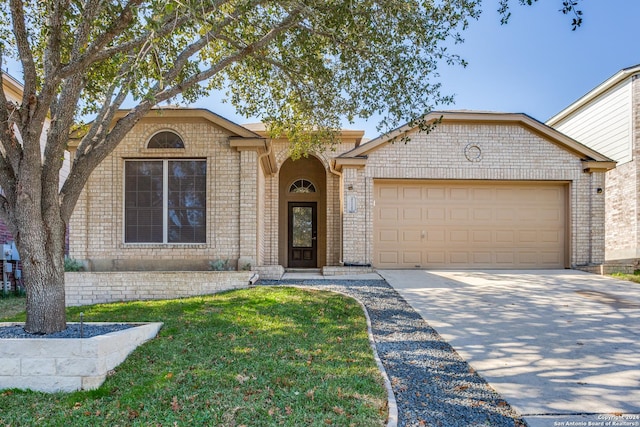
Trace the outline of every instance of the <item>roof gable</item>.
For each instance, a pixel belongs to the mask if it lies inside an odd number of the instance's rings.
[[[546,123],[549,126],[554,126],[597,98],[604,93],[610,90],[625,80],[630,78],[640,73],[640,64],[621,70],[605,81],[574,102],[570,105],[549,119]]]
[[[210,122],[227,131],[233,136],[247,138],[261,138],[258,134],[207,109],[201,108],[167,107],[155,107],[148,112],[141,120],[153,118],[164,119],[203,119]],[[129,110],[120,110],[115,114],[114,121],[126,116]]]
[[[436,111],[428,114],[424,117],[425,123],[435,123],[439,121],[450,123],[492,123],[515,124],[523,127],[541,136],[548,141],[557,145],[585,161],[600,162],[613,162],[609,158],[587,147],[558,131],[522,113],[505,113],[462,111]],[[408,124],[365,143],[354,149],[340,155],[338,159],[364,158],[370,153],[390,143],[398,138],[420,130],[415,126]]]

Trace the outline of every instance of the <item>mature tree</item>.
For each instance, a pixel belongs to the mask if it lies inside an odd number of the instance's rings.
[[[25,92],[18,103],[8,101],[0,76],[0,187],[0,215],[14,236],[22,260],[27,299],[27,332],[50,333],[65,329],[64,260],[65,231],[76,202],[92,171],[154,105],[180,97],[189,102],[213,89],[226,90],[229,99],[242,115],[261,117],[275,133],[287,133],[295,155],[312,149],[315,145],[329,142],[342,117],[382,115],[381,127],[389,128],[449,100],[434,79],[439,63],[464,63],[447,49],[461,40],[459,33],[479,12],[479,1],[466,0],[118,0],[6,0],[0,7],[0,67],[7,56],[20,61]],[[67,179],[60,183],[59,174],[68,140],[81,118],[91,114],[93,120],[82,129],[82,138]],[[113,123],[114,115],[126,99],[134,102],[127,114]]]
[[[233,105],[243,114],[262,117],[274,131],[288,133],[298,154],[331,139],[331,131],[339,127],[340,119],[382,113],[388,126],[449,99],[440,95],[438,83],[431,80],[440,62],[459,63],[460,59],[445,48],[460,40],[458,33],[479,11],[475,1],[461,0],[423,1],[413,0],[46,0],[9,0],[1,3],[0,59],[10,55],[21,63],[25,90],[19,103],[8,102],[5,92],[0,91],[0,187],[0,215],[12,232],[22,260],[27,300],[27,332],[50,333],[65,329],[64,260],[65,229],[79,196],[92,171],[154,105],[180,97],[190,101],[212,89],[225,89]],[[93,120],[85,126],[68,178],[61,184],[59,173],[69,138],[80,118],[93,113]],[[128,113],[113,124],[114,114],[126,99],[135,101]],[[41,137],[47,117],[51,123],[41,153]]]

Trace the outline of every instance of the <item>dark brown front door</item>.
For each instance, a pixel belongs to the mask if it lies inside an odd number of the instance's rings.
[[[317,202],[288,202],[288,266],[302,268],[317,268]]]

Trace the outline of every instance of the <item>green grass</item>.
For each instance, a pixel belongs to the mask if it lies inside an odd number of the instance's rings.
[[[0,319],[14,316],[25,311],[26,300],[24,296],[17,296],[10,294],[6,296],[0,295]]]
[[[640,283],[640,270],[636,270],[633,274],[621,273],[613,273],[609,275],[611,276],[620,279],[630,281],[637,283]]]
[[[95,426],[325,426],[384,426],[387,414],[385,390],[368,342],[365,319],[360,306],[353,300],[337,294],[288,288],[259,287],[209,296],[177,300],[122,303],[69,308],[68,321],[75,321],[82,310],[86,321],[165,321],[158,337],[138,348],[96,391],[50,394],[12,390],[0,391],[0,425]],[[21,320],[23,314],[10,320]]]

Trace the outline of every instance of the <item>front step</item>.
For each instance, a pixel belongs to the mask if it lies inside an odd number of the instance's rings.
[[[322,269],[318,268],[285,268],[285,273],[305,274],[316,275],[322,275]]]

